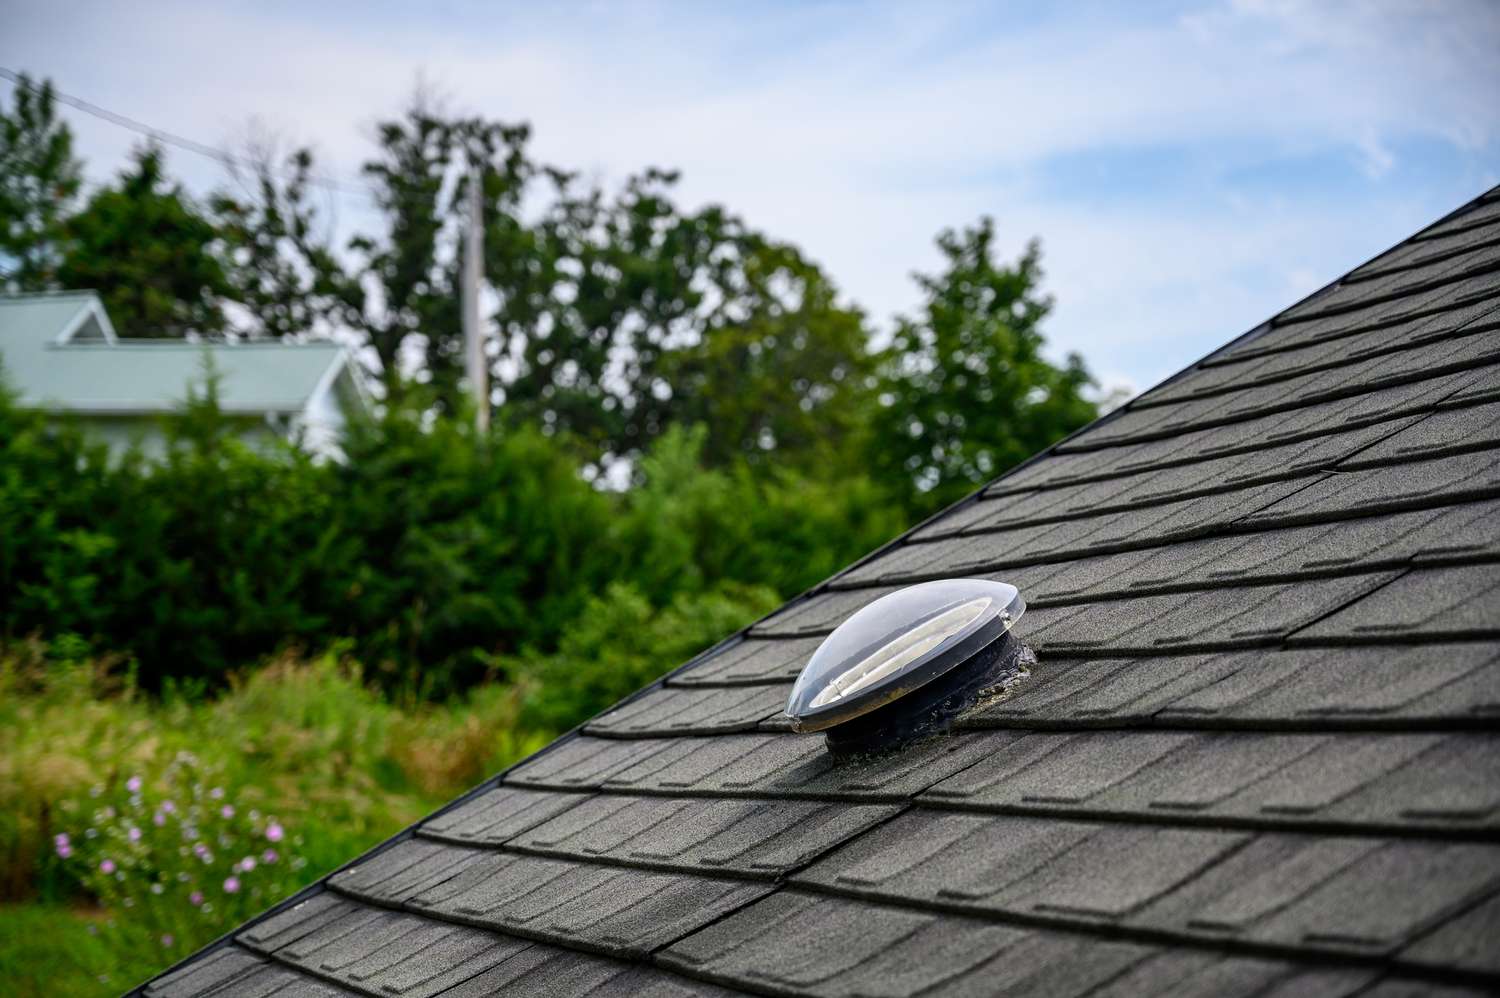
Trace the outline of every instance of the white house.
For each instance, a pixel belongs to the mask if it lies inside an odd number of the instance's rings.
[[[119,340],[100,299],[91,291],[0,296],[0,377],[23,407],[71,415],[118,451],[138,442],[147,453],[160,452],[163,442],[160,416],[182,405],[193,385],[202,386],[207,363],[219,376],[219,400],[222,411],[242,419],[242,434],[251,441],[291,437],[319,456],[337,455],[342,428],[352,415],[369,406],[348,348],[331,342],[213,344],[168,340]]]

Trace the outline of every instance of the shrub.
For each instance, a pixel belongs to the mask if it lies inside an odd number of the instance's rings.
[[[368,666],[365,676],[388,691],[439,700],[505,674],[510,662],[568,653],[562,643],[599,610],[592,598],[617,582],[642,601],[647,615],[698,597],[767,607],[824,577],[901,529],[901,516],[865,478],[820,481],[796,473],[704,468],[702,429],[673,428],[639,462],[632,487],[612,493],[585,482],[568,441],[523,426],[481,435],[459,419],[437,418],[418,405],[394,405],[383,419],[353,429],[344,464],[319,464],[290,447],[261,451],[242,444],[217,408],[211,387],[172,419],[166,459],[150,464],[133,454],[114,461],[64,421],[50,424],[0,398],[0,593],[0,639],[77,634],[93,649],[130,655],[143,689],[221,688],[233,671],[289,648],[344,648]],[[691,626],[683,657],[722,635]],[[552,719],[576,714],[575,704],[547,713]]]

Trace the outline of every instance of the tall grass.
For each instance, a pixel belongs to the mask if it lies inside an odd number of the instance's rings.
[[[169,688],[161,697],[144,697],[119,662],[82,657],[67,642],[26,644],[0,655],[0,979],[21,995],[115,994],[314,879],[549,740],[553,732],[517,728],[520,695],[510,687],[488,686],[447,704],[393,704],[363,682],[357,665],[332,653],[308,660],[287,654],[235,680],[213,700]]]

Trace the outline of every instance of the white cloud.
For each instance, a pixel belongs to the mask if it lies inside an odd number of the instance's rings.
[[[248,114],[318,147],[335,171],[354,174],[374,121],[400,106],[420,71],[464,110],[534,121],[539,155],[614,179],[649,162],[683,168],[686,199],[722,201],[767,230],[800,243],[878,318],[911,304],[910,270],[936,264],[930,241],[937,229],[994,213],[1013,251],[1034,233],[1043,237],[1050,287],[1060,301],[1051,329],[1055,345],[1147,386],[1492,183],[1500,133],[1500,13],[1480,3],[1217,3],[1147,20],[1111,4],[1072,9],[1072,17],[997,18],[985,5],[827,5],[743,8],[663,4],[574,6],[505,13],[463,6],[424,16],[353,8],[157,6],[149,17],[130,7],[16,7],[0,60],[54,76],[62,87],[126,113],[211,142],[238,134]],[[1183,176],[1182,185],[1144,183],[1057,175],[1070,156],[1109,166],[1112,156],[1153,151]],[[78,120],[83,150],[99,165],[116,162],[132,138],[101,124]],[[214,181],[216,168],[177,156],[174,164],[201,187]],[[1279,162],[1293,175],[1255,185],[1234,178]],[[1329,160],[1346,163],[1349,177],[1317,178]]]

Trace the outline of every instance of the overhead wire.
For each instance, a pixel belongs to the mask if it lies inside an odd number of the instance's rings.
[[[212,159],[231,170],[241,170],[257,173],[266,168],[264,164],[217,147],[158,128],[53,88],[50,92],[57,101],[96,118],[145,136],[157,142]],[[306,178],[307,183],[341,194],[375,200],[375,191],[366,185],[322,174],[310,174]],[[0,76],[18,89],[24,89],[39,95],[43,93],[43,86],[6,67],[0,67]],[[285,172],[272,169],[276,174]]]

